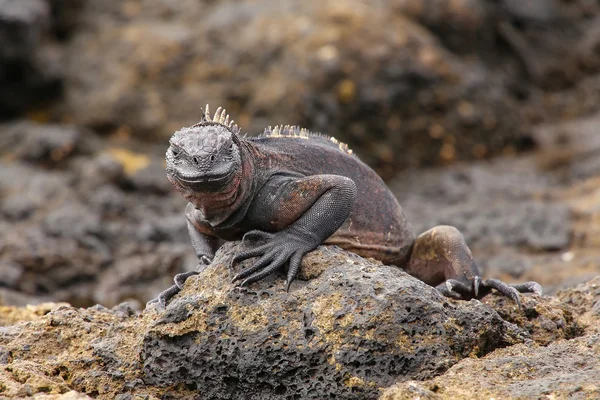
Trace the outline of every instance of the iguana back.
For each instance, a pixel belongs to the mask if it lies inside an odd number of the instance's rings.
[[[287,133],[299,130],[294,127],[280,129],[276,135],[266,133],[258,137],[249,137],[244,139],[256,148],[257,160],[257,175],[267,178],[274,174],[283,174],[301,176],[312,176],[330,174],[343,176],[352,179],[356,185],[357,196],[349,216],[342,226],[326,240],[324,244],[334,244],[365,257],[372,257],[388,264],[401,265],[405,262],[414,239],[412,227],[396,198],[377,174],[365,164],[344,144],[328,136],[308,133],[302,136]]]

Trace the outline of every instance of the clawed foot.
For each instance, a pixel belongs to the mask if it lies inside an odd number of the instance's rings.
[[[165,290],[160,293],[156,299],[150,300],[147,304],[147,306],[152,304],[157,303],[164,308],[172,297],[173,297],[177,294],[182,290],[186,280],[190,277],[199,274],[201,270],[205,268],[211,261],[208,257],[204,256],[200,259],[200,262],[196,270],[186,272],[175,275],[174,280],[175,285],[172,286]]]
[[[480,276],[475,276],[470,285],[458,280],[453,279],[449,279],[437,286],[439,292],[448,297],[459,299],[481,298],[490,293],[494,289],[513,300],[521,308],[519,293],[531,293],[542,294],[542,287],[536,282],[531,281],[519,284],[507,284],[497,279],[490,279],[483,281]]]
[[[242,281],[239,286],[244,286],[257,281],[269,275],[282,267],[289,262],[286,284],[286,290],[289,290],[290,285],[296,276],[300,268],[303,255],[317,247],[310,244],[309,241],[302,240],[298,235],[286,230],[275,233],[271,233],[255,230],[245,234],[242,240],[245,245],[254,247],[237,254],[231,261],[231,266],[249,258],[260,257],[253,265],[243,270],[233,277],[232,282]],[[264,244],[257,245],[257,242],[264,242]]]

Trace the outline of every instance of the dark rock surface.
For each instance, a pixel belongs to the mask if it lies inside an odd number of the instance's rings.
[[[240,244],[231,244],[219,251],[215,262],[197,277],[191,278],[166,310],[151,308],[139,315],[126,303],[110,309],[99,305],[82,310],[65,304],[44,304],[22,308],[0,305],[0,396],[19,399],[46,394],[61,399],[93,397],[98,399],[277,398],[336,398],[377,399],[387,386],[383,399],[424,398],[444,398],[535,397],[543,394],[561,397],[564,393],[587,399],[597,394],[599,366],[598,328],[600,283],[597,279],[553,297],[524,296],[522,312],[504,298],[491,294],[481,303],[444,299],[436,291],[394,268],[383,266],[335,248],[321,247],[307,256],[302,271],[313,279],[296,282],[288,294],[283,289],[283,279],[278,277],[241,291],[229,285],[227,263]]]
[[[35,302],[34,295],[83,306],[99,303],[113,306],[127,299],[142,305],[168,284],[173,274],[195,266],[194,255],[189,251],[183,215],[184,201],[168,192],[168,182],[161,183],[164,174],[160,156],[149,157],[125,149],[102,145],[91,133],[71,125],[39,124],[23,121],[0,125],[0,215],[6,226],[0,225],[0,286],[8,289],[4,301],[22,303],[18,294],[25,294],[29,301]]]
[[[0,127],[2,134],[0,138],[0,154],[9,154],[14,157],[30,163],[52,167],[59,167],[61,162],[67,160],[74,152],[83,152],[86,132],[76,126],[55,124],[38,124],[28,121],[18,121],[4,124]]]
[[[23,112],[39,106],[50,100],[55,98],[60,94],[63,71],[60,61],[61,51],[52,41],[50,32],[51,16],[51,11],[46,1],[42,0],[0,0],[0,120],[18,115]]]
[[[482,356],[496,348],[522,341],[528,338],[513,325],[507,324],[492,310],[476,302],[450,303],[433,289],[396,268],[369,262],[335,248],[320,248],[308,257],[306,262],[328,267],[317,277],[297,285],[287,294],[281,278],[254,285],[248,290],[233,290],[227,266],[239,246],[226,245],[208,268],[186,283],[186,289],[169,305],[145,335],[142,356],[146,384],[161,386],[181,383],[197,388],[203,399],[377,398],[378,388],[389,386],[395,379],[422,379],[440,374],[459,359],[472,355]]]
[[[560,293],[557,298],[564,306],[569,307],[583,328],[578,336],[568,340],[553,341],[542,347],[532,343],[520,344],[495,351],[484,358],[463,360],[451,368],[443,375],[432,380],[404,382],[390,388],[382,395],[381,400],[390,400],[413,399],[418,396],[422,399],[524,398],[529,399],[544,397],[555,398],[590,399],[600,396],[600,302],[600,279],[596,278],[590,282]],[[578,309],[573,309],[571,305],[576,305]]]

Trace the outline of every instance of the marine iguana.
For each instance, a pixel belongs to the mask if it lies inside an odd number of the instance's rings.
[[[207,104],[200,122],[173,133],[166,155],[167,180],[189,201],[185,211],[191,243],[200,261],[199,268],[210,263],[221,240],[230,241],[241,239],[250,248],[235,255],[232,264],[258,257],[253,265],[239,272],[232,280],[243,286],[259,280],[288,264],[286,287],[288,291],[300,267],[304,255],[322,244],[329,244],[400,267],[413,276],[438,289],[443,295],[461,299],[480,298],[494,289],[514,300],[520,306],[519,292],[541,293],[541,286],[535,282],[510,285],[496,279],[482,280],[479,270],[461,233],[453,226],[437,226],[415,237],[411,226],[397,200],[377,174],[352,153],[348,146],[331,137],[313,133],[295,126],[268,127],[261,135],[254,137],[242,136],[239,128],[220,107],[212,118]],[[200,272],[190,271],[174,276],[175,285],[162,292],[156,300],[164,306],[182,287],[187,278]]]

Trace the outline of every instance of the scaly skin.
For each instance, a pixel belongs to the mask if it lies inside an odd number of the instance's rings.
[[[235,256],[233,264],[257,256],[254,264],[237,274],[233,280],[243,286],[261,279],[278,269],[288,266],[286,289],[290,285],[299,270],[303,256],[321,244],[334,244],[365,257],[371,257],[402,268],[412,275],[437,288],[444,295],[461,299],[480,298],[494,289],[510,297],[520,305],[518,292],[541,292],[541,286],[533,281],[513,286],[494,279],[483,281],[463,237],[456,228],[445,226],[435,227],[415,238],[412,228],[397,200],[377,174],[359,159],[343,144],[330,137],[312,134],[296,127],[267,128],[260,137],[240,137],[239,129],[220,107],[211,119],[207,105],[201,123],[174,133],[166,155],[168,179],[189,202],[185,212],[192,244],[203,266],[211,262],[220,240],[230,241],[242,239],[249,249]],[[193,271],[176,275],[174,286],[161,293],[157,300],[163,305],[181,289],[186,279],[199,272]]]

